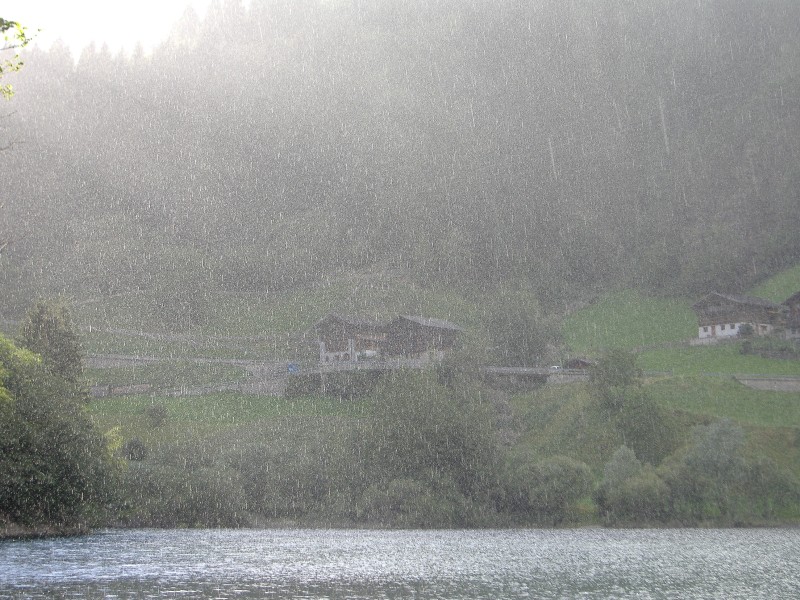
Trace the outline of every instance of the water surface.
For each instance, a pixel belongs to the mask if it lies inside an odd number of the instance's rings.
[[[489,598],[800,598],[800,531],[792,529],[684,530],[620,530],[584,529],[572,530],[413,531],[303,530],[113,530],[79,538],[0,542],[0,598]]]

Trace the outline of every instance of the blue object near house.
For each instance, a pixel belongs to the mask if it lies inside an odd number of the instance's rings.
[[[295,363],[288,363],[287,368],[288,373],[293,374],[299,373],[300,371],[300,366]]]

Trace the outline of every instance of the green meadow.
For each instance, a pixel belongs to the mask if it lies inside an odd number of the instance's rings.
[[[782,302],[800,290],[800,263],[776,274],[748,291],[748,295],[764,298],[778,303]]]
[[[595,354],[606,348],[630,349],[686,340],[696,335],[696,318],[687,300],[647,297],[633,289],[604,296],[591,305],[567,317],[563,324],[563,338],[568,351],[573,354]]]
[[[645,371],[664,371],[677,375],[720,374],[727,375],[744,374],[780,376],[800,376],[800,361],[790,360],[769,359],[758,356],[741,353],[741,343],[735,342],[709,346],[696,346],[649,350],[637,354],[637,365]]]
[[[197,441],[226,431],[284,418],[331,417],[360,417],[365,409],[363,404],[332,398],[313,396],[293,398],[248,395],[236,393],[216,393],[200,396],[185,396],[181,397],[138,395],[94,399],[90,405],[90,412],[96,424],[104,433],[113,429],[126,440],[139,437],[147,446],[178,441]],[[153,406],[161,407],[165,414],[163,422],[155,423],[150,413]]]

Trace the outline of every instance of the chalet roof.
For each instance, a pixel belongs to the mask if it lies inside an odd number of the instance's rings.
[[[800,291],[798,291],[781,303],[784,305],[789,306],[800,303]]]
[[[401,315],[395,320],[404,319],[418,324],[427,327],[439,329],[443,329],[461,332],[465,331],[463,328],[446,320],[419,316]]]
[[[692,309],[701,309],[711,305],[718,304],[721,299],[735,304],[739,304],[747,306],[755,306],[773,309],[780,309],[781,305],[766,299],[750,296],[729,294],[725,294],[714,292],[708,294],[692,305]]]

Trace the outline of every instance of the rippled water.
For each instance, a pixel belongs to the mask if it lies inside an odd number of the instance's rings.
[[[800,598],[800,531],[791,529],[723,530],[582,530],[414,531],[294,530],[160,530],[108,531],[80,538],[0,543],[0,598],[490,598]]]

